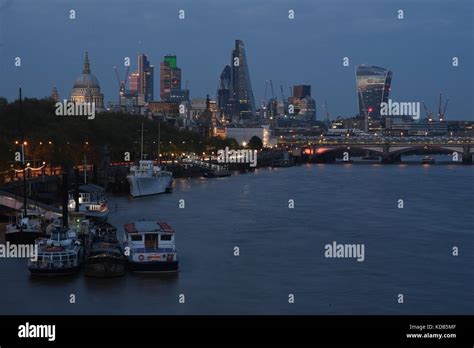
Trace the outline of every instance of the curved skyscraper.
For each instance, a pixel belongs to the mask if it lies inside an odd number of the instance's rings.
[[[231,82],[231,74],[232,74],[230,65],[226,65],[222,72],[220,76],[219,84],[217,92],[217,105],[220,110],[222,114],[228,116],[227,104],[228,104],[230,97],[231,87],[232,89]]]
[[[387,69],[374,66],[360,65],[356,67],[356,80],[359,108],[359,115],[362,117],[369,117],[372,119],[376,119],[381,118],[380,111],[382,102],[388,102],[389,95],[392,76],[392,72]]]

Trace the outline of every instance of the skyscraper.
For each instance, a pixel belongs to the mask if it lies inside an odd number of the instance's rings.
[[[311,96],[311,85],[294,85],[293,88],[293,95],[290,99],[290,103],[294,105],[295,115],[305,121],[311,122],[316,120],[316,104],[315,100]]]
[[[220,111],[222,116],[228,117],[230,113],[227,106],[230,98],[231,88],[232,88],[231,83],[231,69],[230,65],[226,65],[223,70],[220,76],[219,85],[217,91],[217,105]]]
[[[254,98],[251,86],[250,77],[243,41],[239,40],[235,40],[235,49],[232,51],[231,72],[231,99],[237,104],[234,113],[233,118],[239,122],[245,122],[254,119],[255,115],[255,105]]]
[[[140,82],[139,75],[138,71],[134,71],[136,72],[132,72],[128,78],[129,78],[129,90],[130,94],[136,97],[138,94]]]
[[[141,53],[138,55],[137,66],[137,71],[130,74],[129,79],[129,89],[130,95],[137,97],[138,103],[141,105],[147,102],[153,101],[154,97],[154,66],[150,64],[148,58],[145,54]]]
[[[160,97],[161,101],[171,101],[172,96],[181,96],[181,69],[177,67],[177,59],[175,55],[165,55],[163,62],[160,63]]]
[[[381,117],[380,111],[382,102],[388,102],[389,95],[392,76],[392,72],[387,69],[374,66],[360,65],[356,67],[356,80],[359,108],[359,114],[361,117],[365,117],[373,119],[380,119]]]
[[[307,96],[311,96],[311,86],[309,85],[297,85],[293,86],[293,97],[295,98],[302,99],[306,97]]]
[[[152,66],[148,60],[147,56],[141,52],[138,57],[138,69],[139,79],[138,92],[139,98],[143,98],[144,102],[148,102],[154,99],[154,66]]]

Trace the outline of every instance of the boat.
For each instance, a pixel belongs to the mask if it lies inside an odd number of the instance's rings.
[[[83,247],[81,241],[77,239],[76,232],[71,229],[62,227],[52,230],[50,238],[40,238],[36,240],[38,251],[36,260],[28,259],[28,268],[32,275],[42,275],[49,276],[73,274],[79,272],[83,257]]]
[[[422,164],[434,164],[435,162],[434,158],[430,156],[425,156],[422,160]]]
[[[130,174],[126,176],[130,186],[130,193],[132,197],[136,197],[152,195],[171,192],[173,187],[173,179],[172,172],[162,170],[160,166],[155,166],[153,160],[140,160],[138,166],[130,166]]]
[[[277,159],[272,161],[272,167],[284,167],[284,168],[293,166],[294,164],[292,160],[288,159]]]
[[[178,272],[179,264],[177,253],[175,246],[175,231],[165,222],[150,220],[139,220],[129,222],[124,225],[124,238],[123,247],[128,263],[129,268],[134,272],[150,272],[154,273],[171,272]]]
[[[130,167],[130,172],[126,177],[130,187],[130,193],[132,197],[138,197],[171,192],[173,187],[173,176],[172,172],[163,170],[159,164],[156,166],[152,160],[146,160],[143,151],[143,124],[142,122],[141,137],[141,155],[138,164]]]
[[[79,212],[84,212],[87,218],[96,223],[102,223],[108,220],[109,211],[105,189],[100,186],[92,184],[86,184],[79,186]],[[74,189],[69,192],[69,203],[68,208],[70,212],[75,212],[76,204],[74,197]]]
[[[93,224],[91,221],[86,218],[86,212],[68,212],[68,225],[76,234],[78,239],[83,240],[83,241],[87,239]],[[63,220],[62,216],[58,216],[51,220],[50,220],[45,229],[46,236],[50,236],[52,232],[56,229],[61,228],[63,224]]]
[[[13,244],[33,244],[38,237],[44,236],[44,218],[39,211],[28,209],[26,187],[27,169],[28,165],[26,164],[25,153],[25,147],[24,134],[21,134],[21,162],[23,169],[23,193],[22,191],[23,204],[22,211],[18,213],[12,221],[6,226],[5,237],[6,241]],[[19,91],[20,117],[20,123],[23,118],[22,105],[22,91],[20,86]]]
[[[116,228],[108,223],[105,223],[94,228],[89,237],[89,244],[87,250],[85,264],[85,275],[91,277],[99,277],[106,278],[123,276],[125,274],[126,266],[126,260],[119,243],[117,239]]]
[[[32,210],[27,210],[26,215],[24,211],[20,213],[6,226],[5,237],[7,241],[13,244],[33,244],[36,239],[45,235],[44,226],[44,222],[43,217],[38,211]]]
[[[372,160],[372,161],[376,160],[380,160],[380,157],[378,156],[372,155],[371,156],[369,151],[367,151],[365,156],[361,157],[361,160],[365,160],[368,161]]]
[[[272,159],[272,163],[271,164],[272,168],[275,167],[290,167],[294,165],[294,162],[292,158],[290,157],[288,152],[284,152],[280,158]]]

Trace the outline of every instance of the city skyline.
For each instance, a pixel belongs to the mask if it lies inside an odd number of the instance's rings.
[[[421,3],[412,5],[407,2],[386,2],[394,6],[379,6],[373,1],[360,1],[368,7],[368,15],[356,8],[349,19],[356,32],[377,22],[387,23],[387,30],[381,29],[368,33],[370,44],[350,44],[354,37],[347,24],[339,22],[340,32],[334,23],[323,31],[312,31],[312,19],[323,19],[315,6],[303,0],[295,3],[279,1],[273,6],[261,4],[249,6],[246,12],[241,9],[243,5],[221,4],[211,1],[201,7],[185,1],[181,7],[186,10],[186,18],[180,21],[177,13],[179,6],[164,1],[160,12],[155,6],[152,19],[159,15],[164,21],[159,27],[167,26],[168,32],[152,28],[147,14],[153,6],[147,1],[136,1],[138,13],[134,18],[119,17],[115,28],[118,39],[108,35],[103,41],[85,42],[93,34],[87,23],[97,24],[98,18],[91,10],[92,3],[73,3],[54,7],[54,0],[41,5],[28,1],[11,1],[0,15],[3,19],[0,52],[2,81],[0,85],[0,95],[15,100],[18,85],[22,85],[26,97],[42,98],[50,95],[52,87],[56,86],[62,99],[70,95],[75,76],[82,63],[84,51],[88,51],[94,62],[94,73],[101,83],[105,102],[117,100],[117,84],[112,67],[121,63],[126,55],[132,59],[131,69],[135,70],[139,40],[151,64],[157,66],[164,55],[171,52],[178,57],[183,73],[183,81],[188,80],[191,98],[202,98],[207,94],[217,100],[216,89],[222,68],[228,61],[229,48],[236,39],[241,39],[245,44],[252,88],[254,92],[256,105],[260,105],[264,93],[265,81],[272,79],[276,86],[283,85],[287,96],[290,86],[301,84],[311,85],[319,111],[326,99],[332,120],[337,116],[354,116],[358,111],[354,75],[355,67],[360,64],[380,66],[395,72],[390,97],[399,101],[425,101],[429,109],[435,110],[439,91],[451,99],[446,120],[474,119],[472,95],[472,48],[462,43],[472,38],[472,23],[465,21],[453,22],[456,17],[467,15],[471,4],[463,0],[452,12]],[[212,13],[218,14],[226,9],[238,16],[224,16],[229,23],[217,37],[207,35],[213,25],[199,25],[201,39],[195,42],[195,27],[202,16]],[[56,19],[39,27],[27,36],[13,19],[17,16],[27,17],[39,9],[44,14],[50,13]],[[50,27],[64,27],[73,36],[68,44],[62,38],[49,43],[43,38],[54,34]],[[134,21],[142,24],[147,30],[137,30],[133,33],[117,27],[124,23],[127,28]],[[332,3],[323,1],[320,8],[333,15],[342,14]],[[267,17],[272,25],[280,22],[282,30],[278,35],[269,30],[269,25],[258,21]],[[291,35],[309,34],[307,46],[291,40]],[[425,30],[412,31],[419,21],[435,26]],[[77,9],[77,18],[73,21],[68,18],[68,7]],[[396,19],[396,8],[404,8],[406,20]],[[120,14],[124,9],[120,1],[110,10]],[[289,8],[295,8],[295,20],[289,20],[286,13]],[[34,54],[38,44],[33,39],[47,47],[39,54]],[[105,25],[93,31],[106,34],[111,31]],[[459,66],[454,68],[450,62],[454,56],[459,57]],[[14,59],[18,56],[23,60],[20,68],[14,66]],[[343,67],[343,59],[349,57],[349,67]],[[344,10],[344,19],[349,15]],[[385,42],[378,42],[382,36]],[[38,35],[44,39],[33,38]]]

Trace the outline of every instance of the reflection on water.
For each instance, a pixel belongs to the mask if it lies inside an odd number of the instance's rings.
[[[0,307],[3,313],[94,314],[312,314],[473,314],[472,289],[474,285],[474,253],[462,252],[474,245],[473,200],[474,166],[448,165],[423,165],[418,164],[318,164],[287,168],[259,169],[251,173],[216,179],[177,179],[173,194],[131,199],[126,195],[110,197],[111,222],[120,228],[127,220],[143,218],[159,218],[168,222],[175,228],[181,271],[172,277],[159,277],[155,275],[129,274],[122,278],[104,279],[87,278],[82,275],[58,279],[34,279],[29,276],[25,260],[0,260],[0,282],[7,285],[0,289]],[[324,245],[334,242],[341,243],[363,243],[365,247],[365,262],[357,262],[352,259],[329,259],[324,257]],[[461,251],[458,257],[452,256],[452,246],[458,246]],[[402,306],[396,300],[399,293],[404,294],[405,302]],[[288,293],[295,294],[295,304],[288,304]],[[69,303],[69,294],[76,294],[76,304]],[[398,199],[404,199],[404,209],[398,209]],[[179,304],[179,294],[185,295],[185,304]],[[180,199],[185,200],[185,209],[178,208]],[[240,251],[240,256],[233,256],[236,245]],[[288,209],[290,199],[294,201],[294,209]]]

